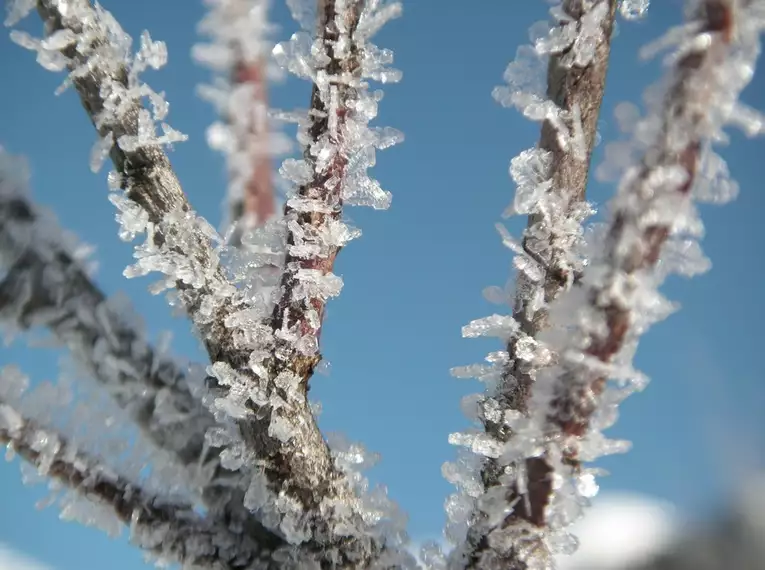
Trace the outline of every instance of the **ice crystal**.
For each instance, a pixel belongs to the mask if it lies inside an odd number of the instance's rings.
[[[648,11],[650,3],[650,0],[621,0],[619,7],[621,15],[626,19],[632,20],[644,17]]]

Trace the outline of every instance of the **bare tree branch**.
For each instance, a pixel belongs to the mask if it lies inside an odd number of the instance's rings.
[[[0,311],[10,316],[23,328],[46,326],[105,387],[121,407],[129,409],[139,425],[157,446],[174,452],[185,465],[193,465],[201,460],[206,429],[215,424],[211,415],[189,391],[184,374],[173,362],[158,355],[143,341],[142,337],[116,314],[101,291],[96,288],[68,252],[53,247],[46,253],[30,248],[20,254],[0,285]],[[17,200],[11,203],[0,203],[1,233],[6,236],[6,230],[19,227],[8,222],[7,212],[12,211],[13,220],[34,223],[35,214],[24,201]]]

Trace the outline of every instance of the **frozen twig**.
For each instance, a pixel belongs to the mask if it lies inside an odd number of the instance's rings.
[[[505,411],[528,414],[528,404],[537,371],[549,362],[549,354],[535,340],[546,326],[548,305],[581,278],[583,266],[575,251],[581,242],[581,222],[591,212],[585,198],[591,155],[596,139],[597,122],[604,93],[617,2],[613,0],[590,2],[566,0],[552,11],[558,22],[547,34],[537,37],[533,48],[523,46],[505,74],[509,87],[496,88],[495,96],[501,103],[519,108],[527,117],[543,121],[539,145],[512,160],[511,173],[518,187],[511,213],[530,214],[522,243],[516,243],[506,234],[505,243],[515,251],[518,273],[511,325],[507,332],[507,352],[496,363],[496,381],[481,399],[479,417],[490,441],[502,444],[514,435],[504,420]],[[484,491],[472,491],[475,501],[467,535],[452,555],[454,562],[468,568],[523,567],[523,557],[534,551],[545,551],[544,544],[523,529],[530,524],[544,526],[545,493],[535,494],[536,485],[529,488],[526,500],[520,501],[516,484],[508,475],[509,466],[495,454],[483,460],[479,482]],[[534,61],[542,62],[548,54],[546,92],[535,92],[526,85]],[[546,476],[547,472],[530,463],[528,476],[531,484]]]
[[[172,499],[151,496],[92,457],[82,453],[62,436],[25,418],[0,398],[0,444],[7,445],[9,450],[34,466],[40,474],[57,482],[78,495],[85,503],[69,500],[65,512],[67,517],[80,518],[77,513],[81,511],[88,521],[109,530],[117,523],[130,527],[131,541],[160,562],[181,562],[184,568],[209,568],[230,570],[245,568],[269,568],[268,564],[258,565],[260,547],[247,538],[232,533],[227,526],[202,517],[189,505],[176,504]]]
[[[569,463],[578,461],[576,439],[585,436],[606,384],[624,364],[617,357],[634,343],[650,324],[663,317],[669,308],[656,290],[667,271],[694,272],[693,259],[687,258],[684,266],[659,268],[663,247],[676,236],[699,234],[699,224],[692,206],[691,191],[699,182],[700,168],[710,151],[709,146],[720,131],[739,111],[737,98],[751,77],[742,59],[749,63],[754,50],[748,42],[758,43],[757,34],[765,23],[756,11],[743,8],[748,3],[731,0],[697,0],[692,7],[693,13],[682,42],[674,56],[674,69],[657,117],[648,117],[645,124],[657,127],[640,164],[627,170],[620,183],[618,195],[613,202],[603,252],[587,272],[586,307],[576,320],[578,327],[560,362],[561,369],[551,398],[548,420],[568,438],[566,458]],[[749,52],[742,58],[735,53],[738,48]],[[744,22],[748,11],[753,18],[749,23]]]
[[[243,231],[266,222],[276,212],[272,163],[272,157],[289,149],[286,138],[272,127],[273,120],[268,116],[268,80],[276,75],[270,52],[273,46],[269,38],[273,27],[267,19],[271,0],[206,0],[209,10],[199,26],[199,32],[210,38],[210,43],[194,45],[193,56],[197,62],[210,68],[214,73],[214,82],[199,87],[199,94],[214,105],[222,119],[208,127],[207,136],[209,146],[225,154],[229,178],[224,228],[237,224],[232,241],[236,246]]]
[[[402,140],[402,134],[392,129],[370,129],[366,124],[376,115],[377,95],[367,92],[366,77],[387,83],[398,80],[399,72],[383,68],[393,57],[366,42],[386,20],[399,15],[399,3],[383,5],[378,1],[366,3],[360,0],[319,0],[317,28],[324,55],[308,54],[308,34],[293,36],[292,41],[276,47],[277,60],[296,74],[311,79],[314,84],[308,116],[301,126],[306,144],[302,161],[286,160],[281,169],[297,186],[297,191],[285,204],[285,214],[288,233],[286,267],[281,284],[281,294],[273,315],[273,327],[281,339],[280,360],[287,362],[306,390],[308,381],[321,357],[319,353],[319,338],[327,300],[340,292],[343,280],[331,272],[340,248],[361,233],[342,222],[343,206],[349,204],[371,205],[376,208],[387,208],[391,198],[364,171],[374,163],[374,148],[384,148]]]

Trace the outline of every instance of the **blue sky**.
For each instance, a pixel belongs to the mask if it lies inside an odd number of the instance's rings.
[[[507,171],[510,158],[536,142],[538,127],[492,101],[491,92],[520,44],[527,43],[527,27],[545,16],[545,2],[487,0],[471,3],[448,0],[408,0],[403,18],[386,26],[376,39],[379,46],[393,49],[404,81],[386,88],[378,122],[405,132],[405,143],[380,153],[373,173],[394,196],[389,212],[352,208],[346,215],[362,228],[364,236],[342,251],[335,270],[346,280],[342,295],[329,306],[322,350],[332,364],[331,374],[312,380],[312,395],[323,402],[322,429],[341,431],[383,455],[381,464],[370,473],[409,514],[412,537],[438,536],[444,523],[443,502],[452,487],[440,476],[440,464],[455,457],[446,435],[467,426],[458,409],[461,396],[479,390],[478,384],[449,377],[451,367],[480,361],[496,343],[459,338],[461,325],[497,310],[480,297],[483,287],[504,284],[510,272],[511,253],[502,247],[493,225],[514,195]],[[613,474],[601,481],[605,490],[632,490],[670,500],[689,516],[703,515],[720,503],[741,472],[762,464],[765,393],[760,341],[765,314],[761,291],[765,268],[759,224],[765,201],[760,186],[765,142],[733,135],[731,147],[722,151],[742,189],[740,199],[725,207],[701,207],[709,231],[703,245],[714,266],[711,273],[691,281],[673,279],[665,289],[684,308],[645,337],[636,362],[653,379],[647,390],[628,401],[612,434],[634,441],[631,453],[602,462]],[[127,291],[153,334],[170,328],[175,334],[175,353],[203,358],[186,322],[172,318],[163,299],[149,296],[145,280],[125,281],[120,272],[130,261],[131,247],[118,241],[113,208],[107,200],[106,170],[95,176],[88,170],[88,155],[95,136],[73,92],[53,96],[62,78],[38,67],[33,57],[1,35],[0,66],[4,73],[0,99],[0,142],[10,151],[28,156],[35,196],[58,213],[61,223],[98,248],[98,282],[106,292]],[[165,90],[171,105],[169,123],[190,136],[170,157],[195,208],[217,225],[225,183],[221,158],[207,149],[203,131],[214,118],[212,109],[194,95],[195,85],[207,79],[207,72],[193,65],[189,53],[203,8],[198,0],[102,0],[134,37],[145,28],[168,44],[170,59],[167,68],[144,77],[156,90]],[[0,541],[33,555],[58,570],[143,569],[140,553],[95,531],[60,522],[54,510],[35,511],[34,504],[45,489],[22,487],[16,464],[0,464]],[[644,23],[619,23],[601,126],[605,141],[615,137],[614,105],[625,100],[637,101],[644,88],[658,77],[658,65],[638,62],[637,49],[680,18],[681,0],[656,1]],[[30,349],[18,342],[0,352],[0,364],[17,362],[37,380],[55,378],[57,352]],[[309,84],[291,80],[273,90],[272,103],[283,108],[308,105]],[[765,108],[765,76],[759,76],[744,95],[749,104]],[[280,0],[275,0],[274,20],[282,26],[281,39],[297,29]],[[590,197],[601,204],[613,188],[591,184]],[[40,26],[33,16],[21,26],[38,33]],[[508,225],[517,234],[525,221],[516,219]]]

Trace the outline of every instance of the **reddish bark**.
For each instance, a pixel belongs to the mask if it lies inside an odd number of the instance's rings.
[[[254,220],[256,224],[262,224],[275,214],[275,202],[272,175],[272,163],[270,155],[266,152],[258,152],[253,157],[253,164],[252,175],[244,190],[244,194],[240,207],[242,217]],[[234,84],[251,83],[254,87],[254,96],[256,103],[261,104],[266,108],[268,104],[268,96],[266,76],[266,64],[263,59],[255,63],[240,62],[233,71]],[[252,135],[258,139],[260,148],[268,148],[267,142],[269,134],[267,121],[257,121],[253,118],[253,131]]]

